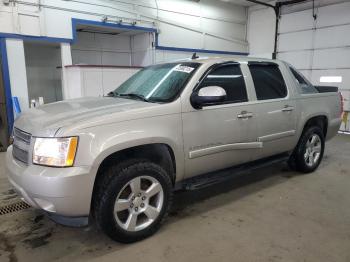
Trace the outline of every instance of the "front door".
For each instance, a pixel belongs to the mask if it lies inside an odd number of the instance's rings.
[[[193,108],[187,112],[182,112],[185,161],[185,168],[186,178],[207,172],[229,167],[240,163],[247,162],[251,159],[251,155],[259,148],[261,143],[257,142],[257,136],[256,132],[257,126],[256,117],[252,112],[243,74],[238,63],[228,63],[214,66],[201,81],[196,90],[208,86],[219,86],[226,90],[227,96],[226,101],[201,108],[197,110]]]

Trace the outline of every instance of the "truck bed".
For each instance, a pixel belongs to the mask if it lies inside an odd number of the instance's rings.
[[[313,86],[319,91],[317,92],[321,93],[336,92],[338,92],[338,87],[334,86]]]

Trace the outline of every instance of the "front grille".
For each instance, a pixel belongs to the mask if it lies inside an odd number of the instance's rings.
[[[31,138],[31,134],[25,132],[17,128],[14,128],[13,133],[13,157],[18,160],[25,163],[28,163],[29,151],[30,144]]]
[[[25,143],[29,145],[30,143],[31,138],[31,134],[28,133],[21,130],[17,128],[14,128],[13,132],[14,138],[18,139]]]

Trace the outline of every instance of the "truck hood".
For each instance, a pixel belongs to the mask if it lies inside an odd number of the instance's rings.
[[[15,127],[18,128],[35,136],[54,136],[58,129],[67,126],[72,126],[81,124],[89,122],[94,123],[97,117],[99,119],[109,116],[113,116],[114,122],[120,120],[120,115],[126,111],[129,111],[128,120],[138,118],[145,116],[141,112],[149,111],[152,107],[159,106],[158,104],[149,103],[135,100],[110,97],[100,97],[92,98],[88,97],[63,101],[45,105],[25,111],[15,120]]]

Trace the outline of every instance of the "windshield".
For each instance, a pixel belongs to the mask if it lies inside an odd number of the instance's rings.
[[[183,63],[168,63],[146,67],[138,72],[122,84],[114,91],[109,94],[109,95],[133,99],[137,99],[149,102],[169,102],[174,100],[179,95],[186,84],[200,64],[198,63],[185,62]]]

